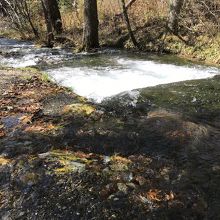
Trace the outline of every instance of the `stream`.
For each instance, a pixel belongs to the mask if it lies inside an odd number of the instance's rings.
[[[120,50],[102,49],[95,53],[73,53],[72,49],[49,48],[38,48],[31,42],[19,41],[0,38],[0,68],[5,66],[18,68],[35,67],[48,74],[51,79],[61,85],[70,87],[77,93],[101,104],[87,102],[65,89],[42,80],[38,73],[27,68],[23,71],[1,69],[0,74],[0,97],[1,103],[0,110],[0,219],[141,219],[155,220],[160,219],[197,220],[220,219],[220,76],[214,77],[220,73],[220,69],[190,62],[173,56],[142,53],[134,53]],[[183,83],[165,84],[184,80]],[[185,81],[192,79],[206,79],[197,81]],[[160,84],[164,86],[151,87]]]
[[[49,74],[50,77],[60,85],[72,88],[74,92],[91,100],[96,102],[100,102],[107,97],[113,96],[122,92],[128,92],[134,89],[142,88],[156,85],[195,79],[201,79],[211,77],[220,73],[220,69],[197,64],[172,56],[165,55],[161,56],[143,53],[133,53],[124,51],[108,49],[103,49],[96,53],[73,53],[71,49],[66,49],[56,48],[52,49],[44,48],[36,48],[32,42],[19,41],[0,38],[0,65],[12,67],[37,67]]]

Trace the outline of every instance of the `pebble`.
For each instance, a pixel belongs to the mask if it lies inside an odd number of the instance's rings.
[[[125,194],[129,193],[128,192],[128,186],[127,188],[126,184],[122,183],[117,183],[118,190],[123,192]]]

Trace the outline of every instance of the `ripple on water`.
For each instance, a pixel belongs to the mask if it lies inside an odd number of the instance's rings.
[[[185,61],[182,66],[166,61],[158,56],[153,58],[146,54],[145,56],[141,55],[125,53],[119,51],[105,50],[90,54],[88,53],[73,54],[71,50],[54,48],[55,49],[43,48],[35,48],[31,42],[22,42],[0,38],[0,64],[15,67],[37,66],[43,68],[57,83],[71,88],[80,95],[88,98],[93,101],[100,102],[107,97],[113,96],[122,92],[156,85],[195,79],[202,79],[210,77],[220,73],[219,69],[192,64],[188,65]]]
[[[100,102],[107,97],[110,97],[125,91],[130,91],[135,89],[181,81],[206,78],[211,77],[219,73],[219,69],[197,66],[181,66],[170,64],[159,63],[154,61],[144,60],[135,60],[122,58],[118,59],[117,57],[112,57],[108,59],[115,59],[115,63],[107,67],[101,65],[87,66],[78,67],[70,66],[64,66],[60,68],[46,70],[55,81],[64,86],[71,87],[77,93],[90,99]]]

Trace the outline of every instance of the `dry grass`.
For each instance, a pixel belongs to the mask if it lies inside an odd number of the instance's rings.
[[[196,32],[201,33],[207,33],[210,35],[215,35],[220,29],[220,17],[219,13],[220,9],[220,4],[219,0],[187,0],[184,5],[184,9],[181,15],[181,27],[184,32],[189,32],[193,34]],[[169,11],[169,0],[136,0],[136,1],[129,10],[129,15],[133,29],[135,29],[142,26],[150,21],[154,20],[167,19]],[[120,14],[121,12],[120,0],[98,0],[98,7],[100,26],[100,32],[104,32],[104,35],[114,32],[118,32],[118,29],[124,29],[124,22],[122,18],[116,19],[116,15]],[[61,11],[64,33],[69,35],[74,40],[78,39],[82,35],[83,19],[83,0],[78,0],[77,7],[71,6],[61,6]],[[33,1],[30,5],[31,16],[35,26],[38,30],[42,38],[44,38],[46,30],[41,4],[37,1]],[[28,39],[31,31],[27,31]]]
[[[161,4],[161,0],[150,1],[142,0],[137,0],[137,2],[129,9],[129,13],[133,26],[141,26],[147,22],[147,21],[153,17],[166,17],[168,10],[168,5],[167,0],[164,0]],[[104,26],[106,22],[111,26],[109,27],[105,26],[105,28],[110,30],[108,31],[112,31],[112,27],[114,27],[114,19],[116,15],[121,13],[120,0],[99,0],[98,2],[99,20],[101,27],[104,22]],[[81,29],[83,25],[83,5],[81,0],[76,11],[76,9],[61,10],[62,14],[63,24],[65,32],[72,33],[74,29]]]
[[[181,15],[181,35],[190,35],[189,37],[196,36],[200,34],[206,34],[210,36],[215,36],[218,31],[219,33],[220,23],[220,18],[218,14],[220,8],[218,0],[211,1],[209,0],[202,1],[200,0],[195,1],[193,0],[189,0],[185,3],[183,12]],[[137,0],[129,10],[129,15],[133,29],[135,30],[136,28],[141,27],[153,21],[155,26],[160,20],[166,20],[168,16],[169,10],[169,0]],[[126,32],[126,28],[122,17],[115,16],[121,13],[120,0],[98,0],[98,5],[100,28],[100,36],[101,42],[105,42],[106,36],[114,38]],[[80,43],[82,35],[83,19],[83,1],[79,0],[78,8],[69,8],[61,9],[64,29],[66,34],[69,34],[73,40]],[[159,29],[161,24],[158,24]],[[119,19],[114,19],[117,17]]]
[[[206,60],[206,57],[210,57],[215,63],[219,63],[219,54],[212,42],[219,42],[220,20],[220,4],[219,0],[186,0],[180,18],[180,36],[189,44],[187,45],[181,40],[171,35],[171,36],[163,35],[166,31],[166,23],[169,13],[169,0],[137,0],[128,11],[132,27],[135,31],[135,35],[137,39],[146,50],[151,51],[162,51],[165,47],[164,51],[168,51],[176,53],[187,54],[194,56],[199,57],[199,60]],[[121,12],[120,0],[97,0],[98,2],[99,23],[100,43],[105,45],[115,41],[125,34],[127,34],[127,29],[122,16],[118,16]],[[64,31],[64,36],[71,41],[72,44],[75,44],[76,48],[80,48],[82,43],[83,29],[83,0],[78,0],[78,4],[77,7],[70,6],[61,6],[61,13]],[[40,34],[40,45],[46,38],[46,30],[43,13],[40,5],[34,1],[31,6],[32,19]],[[4,35],[8,36],[12,35],[16,37],[16,33],[9,31],[11,32]],[[125,47],[129,48],[133,45],[128,41]],[[29,38],[31,38],[29,31],[26,35]],[[208,47],[212,48],[210,51]]]

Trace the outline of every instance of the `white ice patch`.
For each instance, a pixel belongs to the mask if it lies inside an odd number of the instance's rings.
[[[218,68],[194,67],[178,66],[170,64],[163,64],[152,61],[145,61],[126,59],[117,59],[119,66],[107,67],[95,67],[91,68],[85,67],[64,67],[47,71],[53,79],[62,85],[73,88],[76,93],[99,102],[105,98],[119,93],[124,91],[128,91],[133,89],[146,87],[169,83],[194,79],[199,79],[211,77],[219,73]]]

